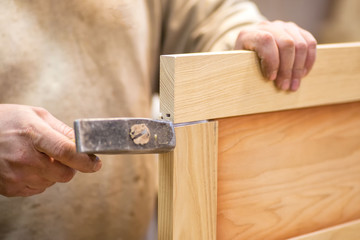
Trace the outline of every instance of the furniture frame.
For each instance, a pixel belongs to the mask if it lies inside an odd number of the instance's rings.
[[[176,123],[176,136],[177,146],[173,152],[159,155],[159,239],[167,240],[258,239],[348,239],[360,239],[360,43],[319,45],[316,62],[310,74],[303,79],[299,91],[290,93],[279,91],[262,76],[257,55],[250,51],[237,51],[213,53],[182,54],[161,56],[160,79],[160,101],[162,117]]]

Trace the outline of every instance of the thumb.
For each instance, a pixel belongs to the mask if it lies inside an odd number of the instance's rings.
[[[34,147],[39,151],[44,153],[50,157],[55,159],[65,165],[82,172],[94,172],[100,169],[102,164],[99,158],[94,155],[90,155],[78,153],[76,151],[75,143],[69,139],[70,133],[67,137],[60,132],[55,130],[51,127],[45,124],[41,124],[34,132],[31,136]],[[64,128],[60,130],[68,131]]]
[[[70,139],[74,139],[75,138],[74,131],[73,129],[61,121],[56,118],[50,113],[46,110],[41,108],[37,108],[34,110],[38,116],[42,119],[52,128],[63,135]]]

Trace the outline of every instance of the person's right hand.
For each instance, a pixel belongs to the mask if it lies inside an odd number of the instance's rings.
[[[0,104],[0,194],[8,197],[21,196],[29,196],[41,193],[47,188],[58,182],[66,182],[70,181],[78,170],[82,172],[97,172],[101,167],[101,161],[94,155],[81,154],[76,152],[73,130],[69,127],[54,117],[48,112],[41,108],[20,105],[4,104]]]
[[[235,49],[240,50],[240,49],[253,50],[256,52],[260,60],[263,75],[270,80],[275,82],[276,88],[286,91],[297,91],[301,83],[301,79],[309,73],[315,61],[316,55],[316,49],[317,41],[311,33],[301,28],[294,23],[290,22],[276,21],[271,22],[265,21],[260,23],[249,26],[241,30],[236,41]]]

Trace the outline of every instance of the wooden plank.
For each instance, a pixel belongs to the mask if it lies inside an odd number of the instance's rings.
[[[330,228],[322,230],[302,236],[289,239],[290,240],[359,240],[360,238],[360,220],[356,220],[348,223],[343,224]]]
[[[317,59],[313,69],[309,75],[303,79],[301,88],[296,93],[288,93],[279,91],[269,82],[264,79],[260,71],[259,62],[255,53],[248,51],[238,51],[228,52],[170,55],[161,57],[160,95],[161,103],[161,111],[164,117],[169,116],[175,123],[211,119],[248,114],[290,109],[360,100],[360,43],[347,44],[319,45]]]
[[[265,113],[219,120],[218,198],[218,211],[217,234],[219,240],[230,239],[282,239],[301,235],[360,218],[360,102],[270,113]]]
[[[216,239],[216,215],[217,205],[216,206],[217,193],[217,122],[203,123],[180,127],[176,127],[176,134],[177,142],[174,152],[160,155],[159,164],[159,230],[159,239],[168,240],[197,239],[195,240],[212,240]]]

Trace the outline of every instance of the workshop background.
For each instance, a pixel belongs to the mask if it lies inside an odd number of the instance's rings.
[[[301,27],[311,32],[315,36],[319,43],[330,43],[343,42],[360,41],[360,1],[356,0],[253,0],[258,6],[262,14],[270,20],[275,20],[292,21],[296,23]]]

